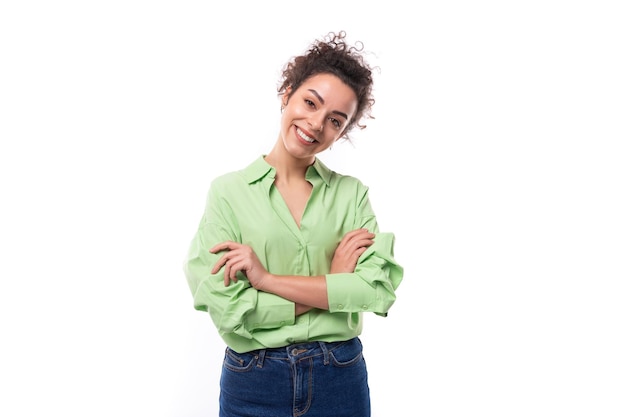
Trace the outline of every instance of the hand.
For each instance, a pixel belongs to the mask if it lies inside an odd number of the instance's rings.
[[[354,272],[358,259],[374,242],[375,233],[370,233],[367,229],[357,229],[346,234],[342,239],[335,251],[332,259],[330,273],[350,273]]]
[[[223,255],[214,266],[211,273],[215,274],[224,266],[224,285],[227,286],[232,282],[237,282],[237,272],[240,271],[246,276],[252,286],[257,289],[261,289],[264,280],[269,274],[260,261],[255,253],[250,246],[245,245],[230,241],[226,241],[216,245],[208,250],[212,253],[216,253],[227,250],[229,251]]]

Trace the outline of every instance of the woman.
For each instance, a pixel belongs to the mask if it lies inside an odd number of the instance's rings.
[[[314,42],[305,54],[292,58],[284,68],[279,93],[282,117],[278,139],[269,153],[261,156],[243,169],[214,178],[209,191],[205,211],[189,251],[185,271],[196,309],[208,312],[227,346],[220,381],[220,417],[344,416],[365,417],[370,415],[370,400],[366,366],[360,338],[363,312],[385,316],[396,299],[395,291],[403,278],[403,269],[393,258],[394,234],[380,233],[368,196],[368,189],[358,179],[331,171],[315,156],[340,139],[349,139],[348,134],[354,127],[365,128],[361,121],[371,116],[373,77],[360,49],[347,45],[344,32],[332,33]]]

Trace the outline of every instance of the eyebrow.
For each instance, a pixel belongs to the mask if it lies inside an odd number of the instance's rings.
[[[324,100],[319,94],[316,90],[312,89],[308,89],[308,91],[315,95],[319,101],[323,104],[325,104],[325,102]],[[337,114],[341,116],[347,120],[348,118],[347,114],[344,113],[339,111],[333,110],[332,113]]]

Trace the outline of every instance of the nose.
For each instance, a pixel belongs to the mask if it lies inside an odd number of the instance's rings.
[[[309,118],[308,123],[311,129],[315,131],[321,132],[323,128],[324,124],[324,116],[320,114],[314,114]]]

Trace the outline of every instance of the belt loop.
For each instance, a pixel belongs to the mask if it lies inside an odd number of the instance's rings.
[[[326,344],[326,342],[320,341],[319,343],[321,348],[323,352],[324,358],[324,365],[328,365],[329,363],[329,353]]]
[[[255,365],[259,368],[262,368],[263,366],[264,360],[266,353],[266,349],[261,349],[258,351],[257,358],[257,365]]]

